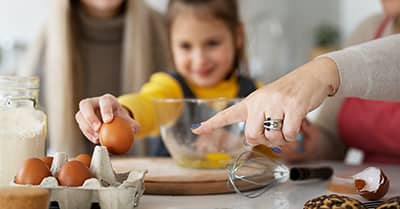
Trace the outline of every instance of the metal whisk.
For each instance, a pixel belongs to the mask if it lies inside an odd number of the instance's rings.
[[[310,168],[305,168],[295,167],[290,169],[282,163],[262,153],[253,150],[251,151],[246,151],[240,154],[232,163],[227,166],[229,183],[232,188],[238,193],[249,198],[255,198],[261,195],[277,184],[286,182],[289,179],[294,181],[312,179],[328,179],[332,176],[333,172],[332,168],[328,167]]]

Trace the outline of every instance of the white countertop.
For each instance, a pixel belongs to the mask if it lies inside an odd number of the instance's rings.
[[[251,199],[235,194],[208,195],[188,196],[172,196],[144,195],[141,199],[137,209],[296,209],[303,208],[304,203],[308,200],[321,195],[330,193],[326,188],[326,182],[320,181],[296,182],[289,181],[283,184],[278,185],[257,198]],[[318,163],[309,164],[312,166],[316,166],[320,165],[327,166],[327,165],[332,166],[336,173],[347,172],[357,172],[368,166],[375,166],[381,168],[387,175],[390,180],[390,186],[388,194],[384,198],[400,195],[400,166],[380,165],[345,166],[343,164],[331,162],[320,162]],[[362,201],[366,201],[361,198],[356,198]]]

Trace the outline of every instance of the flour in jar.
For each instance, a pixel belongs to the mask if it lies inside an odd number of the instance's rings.
[[[31,107],[20,107],[16,108],[12,108],[0,109],[0,119],[1,123],[0,128],[0,187],[3,186],[8,185],[21,167],[23,163],[27,158],[36,157],[43,157],[45,153],[46,118],[44,113]]]

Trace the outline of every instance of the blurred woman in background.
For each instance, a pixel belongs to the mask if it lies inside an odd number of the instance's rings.
[[[381,0],[382,10],[383,8],[383,13],[375,14],[368,17],[360,23],[350,36],[346,42],[344,46],[350,46],[366,42],[371,40],[376,39],[390,35],[396,34],[400,32],[400,0]]]
[[[107,92],[118,95],[135,91],[156,71],[162,71],[170,68],[163,19],[160,14],[148,7],[143,0],[59,0],[50,2],[51,10],[47,24],[39,39],[31,48],[26,61],[18,73],[22,75],[39,75],[42,80],[42,96],[45,108],[48,115],[49,133],[48,153],[63,151],[67,152],[70,156],[90,152],[89,145],[82,145],[88,140],[82,140],[83,136],[75,122],[74,116],[78,109],[79,101],[83,98],[98,96]]]

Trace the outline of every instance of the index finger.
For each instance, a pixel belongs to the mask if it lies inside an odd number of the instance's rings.
[[[209,133],[214,130],[221,127],[235,123],[245,121],[247,117],[247,108],[244,102],[243,101],[230,107],[222,111],[217,113],[217,114],[206,121],[201,123],[199,128],[192,129],[192,132],[196,134],[202,134]]]

